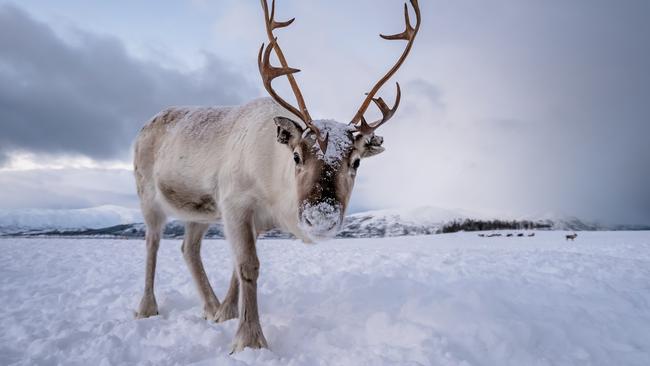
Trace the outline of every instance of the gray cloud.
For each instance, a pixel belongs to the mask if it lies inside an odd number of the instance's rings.
[[[131,207],[137,207],[137,199],[132,171],[117,169],[38,169],[40,170],[16,171],[7,171],[0,173],[0,209],[36,208],[84,208],[110,204]]]
[[[452,2],[434,1],[421,4],[427,20],[413,53],[401,73],[415,80],[425,80],[436,86],[433,94],[423,88],[404,83],[404,102],[394,121],[383,130],[388,152],[367,163],[359,175],[369,183],[357,185],[357,200],[385,206],[416,205],[421,202],[488,212],[503,212],[515,215],[556,213],[607,222],[650,223],[650,108],[650,46],[648,42],[650,2],[574,1],[567,2],[499,1],[486,4],[463,0]],[[425,101],[434,94],[434,101]],[[403,133],[410,128],[414,133]]]
[[[148,118],[167,105],[188,104],[234,104],[257,92],[248,82],[213,55],[205,54],[205,65],[199,70],[187,73],[165,68],[151,62],[139,60],[129,55],[120,40],[76,30],[74,43],[68,43],[56,35],[50,27],[35,20],[14,5],[0,5],[0,117],[0,157],[12,150],[53,153],[80,153],[97,159],[124,158],[138,129]]]
[[[403,96],[399,114],[379,132],[385,137],[387,152],[362,163],[351,205],[358,209],[429,205],[516,216],[552,212],[611,222],[650,223],[650,98],[649,2],[644,0],[617,2],[609,0],[576,1],[496,0],[492,2],[421,0],[423,24],[412,54],[381,95],[391,101],[394,94],[394,81],[401,81]],[[209,55],[204,69],[188,75],[129,57],[118,40],[80,32],[72,45],[54,36],[49,27],[36,23],[14,8],[0,10],[0,125],[0,157],[8,145],[33,150],[81,152],[97,157],[116,156],[126,149],[141,123],[165,104],[216,104],[237,102],[258,93],[235,74],[224,71],[224,64]],[[350,118],[367,90],[394,60],[404,45],[380,40],[376,33],[402,30],[400,2],[363,0],[345,3],[348,11],[340,12],[342,1],[317,2],[279,1],[278,18],[297,17],[294,26],[278,33],[290,64],[303,70],[297,77],[314,117]],[[216,6],[219,51],[258,80],[254,54],[265,37],[258,4],[233,0]],[[177,30],[161,29],[161,43],[192,37],[193,32],[178,38]],[[150,18],[134,17],[141,28],[157,26]],[[27,187],[31,178],[37,188],[41,175],[31,175],[16,183]],[[63,2],[57,5],[62,13],[73,12],[75,4]],[[100,21],[107,15],[98,12],[83,15]],[[283,95],[291,96],[285,83],[277,83]],[[186,48],[193,49],[215,41],[204,40]],[[61,117],[50,123],[46,117],[54,111]],[[235,86],[236,93],[223,93]]]

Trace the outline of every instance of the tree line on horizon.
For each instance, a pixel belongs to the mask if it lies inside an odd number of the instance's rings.
[[[478,231],[501,230],[522,230],[545,229],[551,229],[552,225],[550,223],[542,222],[538,222],[527,220],[486,220],[464,219],[457,219],[444,224],[438,231],[438,233],[452,233],[462,231]]]

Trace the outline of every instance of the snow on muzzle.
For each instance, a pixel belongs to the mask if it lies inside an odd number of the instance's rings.
[[[300,215],[300,229],[311,238],[317,240],[329,239],[335,236],[339,229],[342,219],[341,205],[337,203],[321,202],[316,204],[304,203]]]

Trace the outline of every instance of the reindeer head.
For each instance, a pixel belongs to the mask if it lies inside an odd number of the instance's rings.
[[[354,127],[331,120],[311,121],[321,132],[326,134],[328,142],[324,151],[319,147],[317,135],[308,128],[304,128],[297,122],[284,117],[275,117],[277,127],[277,139],[279,143],[286,144],[290,154],[287,158],[292,159],[295,167],[295,179],[299,205],[298,210],[301,229],[308,235],[314,239],[326,238],[335,235],[342,220],[348,204],[361,159],[378,154],[385,149],[381,147],[382,139],[374,135],[370,137],[354,133]]]
[[[273,34],[273,29],[289,26],[295,19],[284,22],[275,22],[275,0],[273,0],[270,15],[266,0],[261,0],[264,12],[266,29],[269,40],[269,46],[265,48],[263,43],[258,55],[258,64],[264,86],[274,100],[300,119],[304,125],[288,118],[279,116],[273,119],[277,126],[277,141],[288,146],[287,159],[293,159],[295,166],[296,187],[298,198],[298,209],[299,221],[302,231],[313,239],[329,238],[335,235],[343,219],[352,190],[361,159],[383,152],[383,138],[375,134],[376,129],[389,120],[395,113],[400,103],[401,93],[399,83],[396,83],[397,92],[395,102],[391,109],[381,97],[374,98],[380,88],[390,79],[403,63],[410,51],[420,26],[421,16],[417,0],[410,0],[416,15],[416,27],[411,26],[407,4],[403,4],[406,28],[402,33],[380,37],[389,40],[407,40],[407,46],[395,64],[373,87],[350,122],[346,124],[329,120],[312,120],[293,74],[300,70],[289,67],[276,38]],[[271,85],[272,80],[286,74],[297,101],[298,108],[285,101],[274,90]],[[368,123],[364,116],[372,100],[383,115],[380,120]],[[282,67],[275,67],[270,64],[270,54],[274,50]]]

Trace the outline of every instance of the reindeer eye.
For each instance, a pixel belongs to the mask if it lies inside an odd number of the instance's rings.
[[[360,164],[360,158],[359,160],[358,158],[354,160],[352,164],[352,168],[356,170],[356,168],[357,170]]]
[[[296,152],[294,152],[293,157],[294,162],[297,164],[299,164],[301,160],[300,161],[300,157],[298,153]]]

